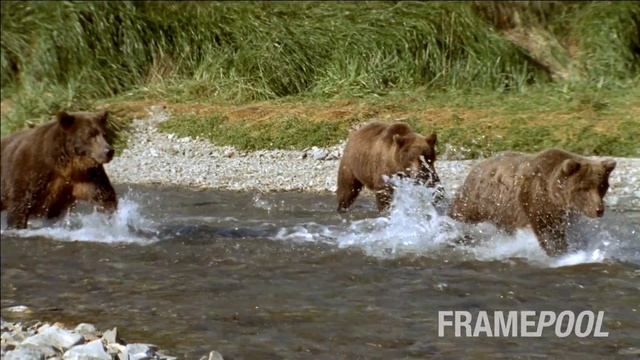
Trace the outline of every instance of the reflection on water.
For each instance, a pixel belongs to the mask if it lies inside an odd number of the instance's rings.
[[[335,200],[332,194],[201,192],[177,188],[119,187],[119,193],[125,194],[117,213],[108,219],[85,208],[53,224],[33,222],[31,230],[2,232],[2,308],[16,304],[30,305],[36,319],[95,322],[100,328],[119,327],[126,340],[153,342],[180,357],[195,358],[214,348],[228,358],[385,357],[389,358],[476,357],[485,354],[501,354],[505,357],[602,358],[636,345],[640,339],[639,291],[640,279],[639,213],[608,211],[602,220],[582,219],[572,231],[572,252],[556,259],[546,257],[529,229],[508,236],[489,225],[467,226],[456,223],[431,206],[429,190],[401,184],[389,216],[379,217],[370,198],[361,198],[347,217],[335,213]],[[606,327],[611,336],[606,339],[491,339],[437,338],[437,310],[498,310],[604,310]],[[473,241],[460,241],[466,233]]]

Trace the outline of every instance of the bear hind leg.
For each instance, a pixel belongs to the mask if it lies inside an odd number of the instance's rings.
[[[356,199],[363,188],[363,184],[358,180],[355,177],[351,172],[341,167],[339,171],[337,189],[338,207],[337,211],[342,213],[346,211],[353,203]]]

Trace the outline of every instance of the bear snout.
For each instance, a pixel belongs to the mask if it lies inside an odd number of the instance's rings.
[[[107,163],[111,161],[115,153],[114,149],[111,146],[107,145],[107,146],[102,148],[102,149],[95,151],[91,157],[98,163],[103,164]]]
[[[433,198],[435,202],[440,202],[444,200],[446,196],[446,193],[444,187],[441,185],[439,184],[435,186],[435,189],[433,193]]]
[[[591,218],[599,218],[603,216],[605,210],[604,205],[598,205],[600,206],[591,207],[583,210],[583,214]]]
[[[439,185],[440,183],[440,179],[435,170],[431,172],[431,179],[434,185]]]
[[[105,148],[106,158],[107,159],[106,162],[107,162],[111,161],[114,155],[115,151],[110,145],[106,150]]]
[[[424,183],[429,187],[438,187],[440,183],[440,179],[435,170],[427,169],[427,170],[422,172],[426,175],[425,176]]]

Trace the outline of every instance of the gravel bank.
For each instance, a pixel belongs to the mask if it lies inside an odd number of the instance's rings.
[[[92,324],[82,323],[72,329],[68,329],[62,324],[58,323],[52,324],[35,321],[27,323],[16,323],[0,320],[1,336],[1,355],[4,360],[30,360],[51,359],[74,360],[137,360],[174,360],[178,357],[164,355],[155,345],[140,343],[127,343],[118,337],[116,328],[100,332]],[[200,360],[223,360],[222,356],[217,351],[213,351],[207,356],[203,356]]]
[[[129,183],[175,185],[214,189],[270,191],[335,191],[338,163],[344,144],[325,149],[315,148],[304,151],[275,150],[250,152],[240,152],[231,147],[216,146],[203,139],[178,138],[174,135],[159,132],[156,127],[158,123],[167,120],[170,116],[162,107],[150,107],[148,118],[134,121],[127,149],[106,166],[107,172],[114,183]],[[624,204],[625,208],[640,209],[640,158],[616,158],[618,165],[611,178],[611,186],[607,201],[612,205]],[[442,159],[436,162],[437,171],[447,191],[453,193],[462,183],[470,167],[478,160],[448,161]]]

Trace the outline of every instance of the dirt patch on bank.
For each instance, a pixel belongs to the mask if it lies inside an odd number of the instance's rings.
[[[365,121],[374,119],[384,121],[405,121],[411,119],[423,123],[435,123],[444,124],[490,119],[492,111],[488,109],[470,109],[434,106],[421,108],[415,104],[375,104],[350,100],[339,100],[327,102],[295,102],[265,101],[242,105],[228,104],[209,104],[201,102],[171,103],[148,100],[140,100],[101,104],[99,109],[107,109],[118,115],[140,118],[147,116],[147,109],[152,105],[164,106],[170,112],[176,114],[190,114],[200,118],[221,114],[225,116],[228,121],[259,122],[285,118],[294,118],[317,122],[340,122]]]

